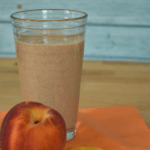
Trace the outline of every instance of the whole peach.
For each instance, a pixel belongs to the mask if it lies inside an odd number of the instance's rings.
[[[63,150],[65,146],[66,140],[66,127],[65,122],[61,115],[56,111],[40,103],[29,101],[31,102],[23,102],[18,104],[11,109],[6,115],[2,123],[1,127],[0,138],[0,142],[1,150]]]

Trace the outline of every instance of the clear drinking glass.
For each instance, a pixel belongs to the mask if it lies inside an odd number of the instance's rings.
[[[82,66],[85,36],[86,27],[87,19],[87,14],[83,12],[79,11],[72,10],[54,9],[46,9],[42,10],[40,9],[38,10],[30,10],[13,13],[11,16],[11,19],[13,27],[17,58],[18,62],[22,94],[24,101],[34,101],[39,102],[56,110],[61,114],[65,121],[67,129],[67,140],[71,139],[75,136],[76,132],[76,128],[78,108],[79,101],[80,85]]]

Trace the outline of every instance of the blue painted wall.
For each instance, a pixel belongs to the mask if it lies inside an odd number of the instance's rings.
[[[25,0],[0,0],[0,57],[16,57],[14,44],[13,33],[10,18],[11,13],[24,10],[35,9],[71,9],[83,11],[88,14],[88,20],[86,36],[84,56],[84,60],[97,60],[120,61],[140,61],[150,62],[150,1],[148,0],[91,0],[54,0]],[[18,4],[22,6],[22,8],[18,8]]]

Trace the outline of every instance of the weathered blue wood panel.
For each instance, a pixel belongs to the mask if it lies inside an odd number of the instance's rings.
[[[129,24],[146,25],[150,25],[150,0],[91,0],[40,0],[0,0],[0,20],[10,21],[10,14],[17,11],[33,9],[71,9],[80,10],[88,13],[89,17],[88,16],[88,21],[89,23],[110,24],[124,24],[128,25]],[[22,8],[20,9],[16,6],[20,5],[18,4],[22,5]]]
[[[86,38],[84,55],[84,59],[89,60],[108,60],[129,61],[150,61],[150,29],[144,28],[136,28],[116,27],[111,27],[91,26],[87,26]],[[11,24],[0,24],[0,40],[1,38],[0,47],[0,57],[16,57],[15,52],[15,48],[14,44],[13,33]]]
[[[11,25],[10,18],[11,13],[24,10],[35,9],[71,9],[85,11],[88,15],[88,23],[87,28],[85,48],[84,59],[93,60],[103,60],[136,61],[150,61],[150,0],[91,0],[93,1],[87,0],[40,0],[0,0],[0,57],[16,57],[15,52],[15,47],[13,37],[13,33]],[[22,7],[20,10],[17,5],[21,5]]]

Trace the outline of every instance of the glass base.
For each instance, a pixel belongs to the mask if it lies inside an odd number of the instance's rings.
[[[76,134],[76,128],[72,129],[67,131],[67,137],[66,141],[71,140]]]

